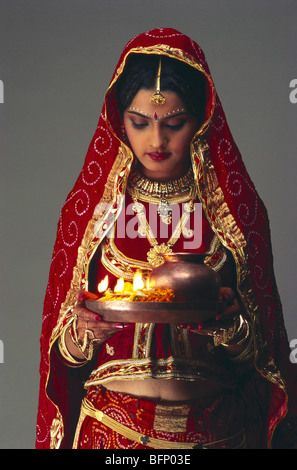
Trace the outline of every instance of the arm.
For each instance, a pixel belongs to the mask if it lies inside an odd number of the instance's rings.
[[[203,325],[199,325],[196,328],[190,327],[191,331],[202,335],[213,336],[214,347],[222,347],[232,361],[240,363],[241,362],[245,362],[253,357],[253,348],[254,338],[252,329],[244,315],[243,309],[240,305],[238,300],[232,289],[227,287],[222,287],[220,293],[227,306],[223,313],[217,316],[215,321],[210,322]]]
[[[84,301],[78,300],[77,304],[72,310],[72,317],[65,327],[59,339],[59,349],[61,354],[65,360],[73,365],[82,365],[91,359],[95,350],[103,344],[106,340],[120,329],[124,329],[125,325],[119,323],[103,322],[100,316],[92,312],[84,307]]]

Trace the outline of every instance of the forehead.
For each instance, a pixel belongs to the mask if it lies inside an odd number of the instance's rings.
[[[171,112],[176,109],[181,108],[186,109],[183,102],[179,96],[174,92],[169,91],[165,92],[162,91],[162,95],[164,96],[166,100],[164,104],[158,105],[151,103],[150,99],[155,92],[154,88],[153,90],[142,89],[137,92],[129,107],[133,107],[137,108],[147,114],[152,115],[156,112],[160,114],[164,115]]]

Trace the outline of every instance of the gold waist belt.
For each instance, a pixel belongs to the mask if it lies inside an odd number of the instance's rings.
[[[94,407],[92,403],[87,399],[85,398],[82,403],[81,410],[84,414],[97,420],[111,429],[134,442],[138,442],[151,448],[158,449],[206,449],[218,447],[224,448],[235,449],[246,448],[245,433],[243,429],[238,433],[228,438],[208,443],[197,443],[177,442],[158,439],[140,433],[131,429],[115,420]]]

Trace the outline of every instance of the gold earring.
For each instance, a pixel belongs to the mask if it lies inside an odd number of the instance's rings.
[[[122,141],[127,144],[128,142],[128,138],[126,133],[124,124],[122,122],[121,127]]]

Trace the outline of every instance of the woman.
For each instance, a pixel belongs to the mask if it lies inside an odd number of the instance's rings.
[[[62,210],[47,289],[41,345],[41,377],[37,447],[115,448],[266,448],[274,445],[293,446],[288,433],[296,416],[296,403],[292,402],[296,388],[296,373],[289,361],[289,350],[273,273],[267,216],[265,208],[248,176],[230,132],[202,51],[192,40],[173,29],[156,29],[136,37],[125,47],[106,95],[102,113],[82,171]],[[112,289],[120,277],[129,282],[139,269],[145,279],[160,262],[160,253],[190,251],[207,253],[206,262],[221,275],[222,285],[221,294],[227,304],[226,310],[212,323],[201,325],[181,325],[109,323],[84,307],[85,291],[97,292],[97,285],[107,276]],[[199,203],[203,208],[198,226]]]

